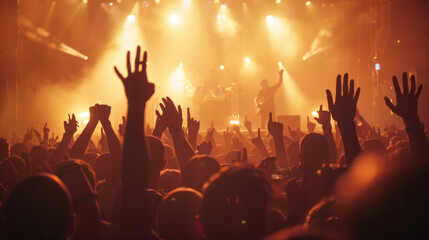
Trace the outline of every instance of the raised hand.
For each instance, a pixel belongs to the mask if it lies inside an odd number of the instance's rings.
[[[411,84],[410,89],[408,83],[408,77],[406,71],[403,74],[403,92],[401,92],[397,78],[394,75],[393,80],[396,97],[396,107],[386,96],[385,99],[386,104],[391,110],[391,111],[400,116],[404,121],[410,142],[411,155],[415,161],[421,161],[426,163],[429,155],[428,144],[427,138],[424,132],[424,125],[420,121],[418,114],[418,99],[422,90],[422,85],[419,85],[416,91],[416,81],[415,76],[411,76]]]
[[[122,116],[122,123],[119,124],[118,128],[118,132],[120,136],[124,137],[125,132],[125,128],[126,124],[127,121],[125,116]]]
[[[69,134],[72,135],[77,131],[77,127],[79,127],[78,123],[74,114],[73,113],[71,118],[69,113],[68,115],[68,122],[66,121],[64,121],[64,126],[65,134]]]
[[[422,90],[422,85],[420,84],[416,91],[416,80],[414,75],[411,76],[411,85],[409,89],[408,76],[406,72],[404,72],[402,77],[403,79],[403,91],[402,93],[396,76],[393,76],[393,82],[396,98],[396,107],[387,96],[384,99],[386,104],[390,109],[393,112],[403,118],[403,119],[406,124],[413,121],[415,122],[419,122],[418,117],[418,99]]]
[[[272,120],[272,114],[270,111],[268,125],[268,130],[270,134],[274,137],[282,137],[283,139],[283,124],[279,122],[276,122]]]
[[[102,105],[96,104],[95,107],[96,114],[101,123],[105,123],[109,122],[109,118],[111,111],[111,107],[107,105]]]
[[[188,106],[187,111],[187,124],[188,136],[188,140],[193,148],[194,150],[196,146],[197,137],[200,126],[200,121],[197,120],[191,117],[190,109]]]
[[[249,120],[248,122],[247,116],[245,116],[245,120],[244,120],[243,124],[247,130],[248,129],[250,132],[252,129],[252,124]]]
[[[335,102],[334,104],[330,90],[326,90],[328,103],[330,112],[333,118],[337,121],[341,134],[343,142],[345,153],[347,165],[350,166],[352,162],[361,151],[360,145],[358,139],[356,128],[354,121],[356,113],[356,108],[359,97],[360,92],[360,88],[357,89],[355,94],[354,85],[354,80],[350,80],[350,87],[348,80],[348,74],[346,73],[343,79],[343,84],[341,84],[341,75],[338,75],[336,81],[336,94]]]
[[[98,123],[99,119],[98,113],[96,107],[96,105],[92,106],[89,109],[90,116],[89,117],[88,125],[94,124],[96,125]]]
[[[198,154],[203,155],[203,154],[207,154],[207,155],[211,154],[212,149],[213,147],[212,143],[209,141],[204,141],[196,147],[198,152]]]
[[[159,138],[161,138],[163,133],[167,127],[167,125],[164,120],[162,116],[158,110],[155,111],[157,117],[156,119],[155,126],[153,130],[153,135]]]
[[[279,72],[279,82],[281,83],[283,81],[283,77],[284,69],[281,69]]]
[[[205,138],[207,142],[208,141],[214,142],[214,134],[216,130],[214,129],[216,128],[211,127],[213,128],[210,128],[207,130],[207,134]]]
[[[279,164],[283,165],[288,166],[289,164],[288,160],[284,143],[283,132],[283,128],[284,128],[282,123],[273,121],[272,118],[272,114],[270,111],[268,125],[268,130],[269,132],[273,137],[275,145],[276,157],[278,160]]]
[[[187,124],[188,132],[196,132],[198,133],[200,126],[200,121],[197,120],[191,117],[190,109],[188,106],[187,111]]]
[[[317,112],[319,117],[316,117],[314,118],[317,122],[323,126],[331,126],[331,122],[330,124],[331,119],[331,115],[329,111],[323,110],[323,105],[320,105],[320,109]]]
[[[249,120],[248,122],[247,116],[245,116],[245,121],[243,123],[244,127],[245,126],[249,133],[250,137],[250,138],[254,138],[254,134],[252,130],[252,124]]]
[[[58,142],[59,136],[56,136],[56,138],[53,132],[52,133],[51,137],[48,141],[49,145],[53,146],[54,145]]]
[[[310,133],[313,133],[315,129],[316,125],[315,123],[311,122],[310,121],[309,116],[307,116],[307,128]]]
[[[178,105],[177,109],[173,101],[168,97],[166,98],[162,98],[163,103],[160,103],[160,106],[163,113],[162,118],[165,122],[171,131],[172,129],[175,130],[182,130],[183,117],[182,116],[182,110],[180,105]]]
[[[27,130],[23,138],[23,143],[26,143],[32,139],[33,129],[33,127],[29,128],[27,128]]]
[[[232,139],[232,143],[231,148],[234,150],[239,150],[239,151],[244,148],[244,145],[243,144],[238,137],[233,137]]]
[[[117,75],[121,80],[124,86],[127,99],[128,99],[129,107],[135,107],[144,108],[146,103],[150,98],[154,94],[155,88],[154,84],[148,82],[147,73],[147,52],[145,51],[143,55],[143,59],[141,62],[141,49],[139,45],[136,51],[136,55],[134,65],[134,73],[131,69],[130,55],[130,51],[127,52],[126,60],[127,72],[128,76],[124,78],[115,65],[114,69]]]
[[[356,108],[360,93],[360,88],[357,88],[356,93],[354,87],[354,80],[350,80],[350,85],[349,87],[348,74],[346,73],[343,78],[343,84],[341,84],[341,75],[337,75],[336,86],[336,91],[335,104],[333,101],[332,95],[330,90],[326,90],[329,109],[331,113],[333,118],[340,124],[346,123],[353,122],[356,112]]]

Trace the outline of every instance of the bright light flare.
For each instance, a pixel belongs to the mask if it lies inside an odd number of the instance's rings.
[[[313,111],[312,114],[314,117],[318,117],[319,116],[317,111]]]
[[[127,22],[131,23],[135,22],[135,15],[131,14],[129,16],[128,14],[127,21]]]
[[[276,22],[275,18],[271,15],[268,15],[266,18],[266,20],[267,26],[271,28],[274,27],[274,26]]]
[[[82,124],[87,124],[89,122],[89,118],[90,114],[89,112],[82,112],[80,113],[79,114],[79,118],[80,122],[84,123]]]
[[[83,3],[86,4],[88,3],[88,0],[82,0]]]
[[[179,24],[180,20],[179,16],[176,14],[174,13],[169,16],[169,21],[172,26],[177,26]]]
[[[191,4],[191,0],[184,0],[183,3],[184,6],[190,6]]]
[[[276,0],[276,4],[280,4],[281,2],[281,0]]]
[[[379,71],[381,68],[380,69],[380,65],[381,64],[377,63],[375,65],[375,70]]]
[[[183,67],[183,63],[181,61],[179,64],[180,67]]]
[[[225,66],[224,68],[224,65],[220,65],[219,69],[220,67],[220,70],[224,70]]]
[[[230,120],[230,124],[233,125],[238,125],[241,123],[237,120]]]
[[[246,57],[245,56],[244,61],[246,64],[250,63],[250,58]]]
[[[313,3],[310,1],[306,1],[305,4],[307,6],[309,6]]]

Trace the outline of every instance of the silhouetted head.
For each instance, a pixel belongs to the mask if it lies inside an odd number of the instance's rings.
[[[428,217],[429,215],[429,194],[427,190],[429,183],[429,167],[422,165],[418,165],[410,167],[408,162],[408,165],[377,178],[371,185],[354,198],[351,206],[344,207],[348,210],[347,217],[350,229],[351,239],[429,239]]]
[[[9,144],[7,140],[8,139],[3,138],[0,138],[0,161],[8,157],[9,157],[9,151],[10,153]]]
[[[306,171],[312,172],[316,171],[321,167],[323,163],[328,163],[329,159],[329,145],[327,139],[322,135],[315,133],[310,133],[301,139],[300,146],[299,145],[300,155],[301,167]]]
[[[161,171],[159,182],[159,190],[160,190],[165,193],[168,193],[174,189],[179,187],[180,185],[181,187],[181,175],[179,170],[173,169],[165,169]]]
[[[29,152],[28,149],[27,145],[23,143],[16,143],[15,145],[14,143],[10,149],[10,154],[11,156],[15,155],[20,156],[20,154],[24,152],[27,153]]]
[[[25,163],[23,159],[17,156],[13,156],[7,158],[0,162],[0,183],[2,183],[10,188],[12,188],[26,177],[26,167]]]
[[[94,164],[99,155],[97,153],[93,152],[89,152],[85,153],[82,157],[82,160],[88,163],[93,164]]]
[[[147,195],[149,203],[150,209],[149,211],[151,227],[154,228],[156,223],[156,220],[158,209],[163,199],[163,195],[157,191],[153,189],[147,189]]]
[[[73,218],[71,200],[70,196],[66,188],[59,178],[51,174],[44,173],[35,175],[21,182],[10,194],[5,203],[5,227],[7,239],[65,239],[73,234]]]
[[[111,170],[112,165],[110,153],[105,153],[98,156],[99,157],[95,160],[94,167],[94,172],[95,170],[97,180],[103,180],[107,179]]]
[[[267,89],[269,87],[268,82],[266,79],[262,79],[260,83],[262,89]]]
[[[336,211],[335,201],[333,197],[325,199],[320,202],[311,208],[306,218],[305,227],[315,229],[320,229],[329,230],[337,232],[338,231],[339,223],[338,213]]]
[[[30,154],[31,164],[37,164],[40,162],[44,162],[48,161],[49,157],[48,156],[48,151],[42,146],[36,146],[31,149]]]
[[[158,211],[156,225],[157,232],[166,240],[175,239],[203,239],[203,235],[200,222],[199,221],[199,215],[202,198],[202,194],[194,189],[188,188],[177,188],[164,197]]]
[[[201,210],[201,218],[205,234],[208,239],[259,239],[267,233],[266,215],[267,205],[272,193],[271,186],[264,173],[257,169],[250,167],[234,167],[224,170],[213,177],[210,180],[204,187],[204,195]]]
[[[276,233],[270,235],[264,238],[263,240],[276,240],[280,239],[285,240],[339,240],[344,238],[342,238],[337,236],[320,230],[314,229],[310,229],[303,227],[296,227],[294,228],[287,228]]]
[[[362,150],[365,152],[375,152],[383,154],[387,153],[386,152],[386,148],[385,146],[380,140],[376,139],[369,139],[362,143]]]
[[[182,177],[184,186],[192,188],[196,190],[201,191],[203,186],[209,179],[209,178],[220,170],[220,166],[218,162],[213,158],[209,156],[203,155],[193,156],[186,165],[182,173]]]
[[[65,161],[59,164],[58,169],[58,173],[59,177],[61,174],[59,174],[65,170],[63,169],[66,169],[70,167],[70,165],[76,165],[80,166],[83,171],[83,172],[88,180],[89,184],[91,185],[92,189],[95,189],[96,183],[96,178],[94,170],[90,164],[82,160],[78,159],[74,159],[66,161]]]
[[[149,164],[149,180],[148,184],[149,188],[152,188],[157,189],[158,187],[158,183],[160,175],[160,171],[164,168],[166,164],[166,160],[164,158],[164,146],[162,142],[159,138],[152,136],[147,136],[146,138],[147,140],[149,151],[150,160],[148,164]]]

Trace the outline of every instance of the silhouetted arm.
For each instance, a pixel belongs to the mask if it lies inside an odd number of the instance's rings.
[[[333,100],[330,90],[326,90],[329,109],[331,113],[333,118],[337,121],[341,134],[343,141],[344,146],[347,165],[350,166],[352,162],[355,158],[361,151],[360,145],[358,139],[354,119],[356,112],[356,107],[360,92],[360,88],[357,89],[355,94],[354,85],[354,80],[350,80],[350,86],[349,88],[348,75],[346,72],[343,79],[343,84],[341,84],[341,75],[337,75],[336,89],[336,93],[335,104]]]
[[[331,115],[329,111],[324,111],[323,109],[323,105],[320,105],[320,108],[318,112],[319,117],[318,118],[316,117],[314,118],[318,123],[322,125],[323,133],[323,135],[327,138],[329,145],[329,157],[330,163],[336,164],[337,162],[337,152],[335,140],[332,132],[331,119]]]
[[[55,150],[51,158],[51,166],[54,167],[62,160],[64,160],[64,157],[66,153],[66,149],[73,137],[73,134],[77,131],[78,123],[76,120],[74,113],[70,119],[70,113],[68,116],[68,122],[64,120],[64,126],[65,132],[60,143]],[[45,127],[46,129],[46,125],[45,123]]]
[[[193,149],[195,150],[196,148],[197,137],[200,126],[200,121],[195,120],[197,119],[192,118],[190,112],[190,108],[187,108],[187,120],[188,136],[188,140]]]
[[[105,132],[106,137],[109,151],[112,163],[111,170],[109,175],[107,181],[119,180],[120,174],[120,168],[122,149],[119,139],[115,133],[109,119],[110,114],[111,110],[111,107],[107,105],[96,105],[96,109],[97,115],[103,128]]]
[[[252,139],[252,142],[254,146],[258,149],[262,157],[268,157],[268,155],[269,155],[266,147],[261,137],[260,128],[258,128],[258,136]]]
[[[70,151],[70,157],[73,158],[82,159],[83,155],[84,155],[90,140],[95,129],[98,123],[98,118],[96,115],[95,110],[95,106],[91,106],[89,110],[90,113],[90,117],[89,121],[84,129],[81,134],[75,142]]]
[[[146,70],[147,56],[146,51],[143,56],[143,61],[141,61],[140,47],[137,47],[134,72],[131,71],[130,52],[127,52],[127,69],[128,75],[125,79],[115,66],[115,72],[122,81],[128,102],[127,121],[125,132],[123,147],[122,176],[122,197],[121,212],[119,222],[119,239],[141,239],[150,234],[149,213],[149,206],[146,195],[146,190],[148,182],[148,166],[149,156],[144,134],[144,115],[146,103],[154,92],[154,84],[148,82]],[[141,64],[143,70],[138,70]]]
[[[283,124],[279,122],[276,122],[272,120],[272,113],[269,114],[268,130],[269,132],[273,137],[275,145],[276,155],[277,162],[282,165],[290,166],[289,165],[289,164],[284,144],[283,131]]]
[[[425,134],[424,133],[424,127],[419,118],[418,111],[418,99],[422,90],[423,85],[419,85],[418,89],[416,91],[416,80],[414,75],[411,76],[411,85],[410,90],[408,84],[408,77],[406,72],[403,73],[403,93],[402,93],[397,79],[394,75],[393,82],[397,103],[395,107],[388,97],[384,97],[386,104],[392,111],[403,119],[409,138],[410,142],[411,153],[414,160],[419,161],[423,161],[427,160],[428,155],[428,142]]]
[[[187,140],[184,133],[182,129],[183,118],[182,117],[182,110],[179,104],[177,110],[173,101],[168,97],[162,99],[163,103],[160,104],[163,113],[162,117],[168,125],[169,131],[172,137],[175,151],[179,166],[182,172],[189,159],[195,155],[195,153],[190,144]]]

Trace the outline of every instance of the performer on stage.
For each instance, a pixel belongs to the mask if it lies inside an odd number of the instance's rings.
[[[283,81],[283,74],[284,70],[282,68],[279,72],[279,82],[275,85],[271,87],[268,85],[268,81],[264,78],[261,82],[261,88],[262,88],[259,92],[257,96],[254,100],[255,103],[257,108],[257,115],[260,115],[261,121],[261,128],[265,129],[267,126],[267,121],[270,111],[273,115],[273,119],[276,119],[276,114],[274,100],[274,96],[277,91],[280,87]]]

